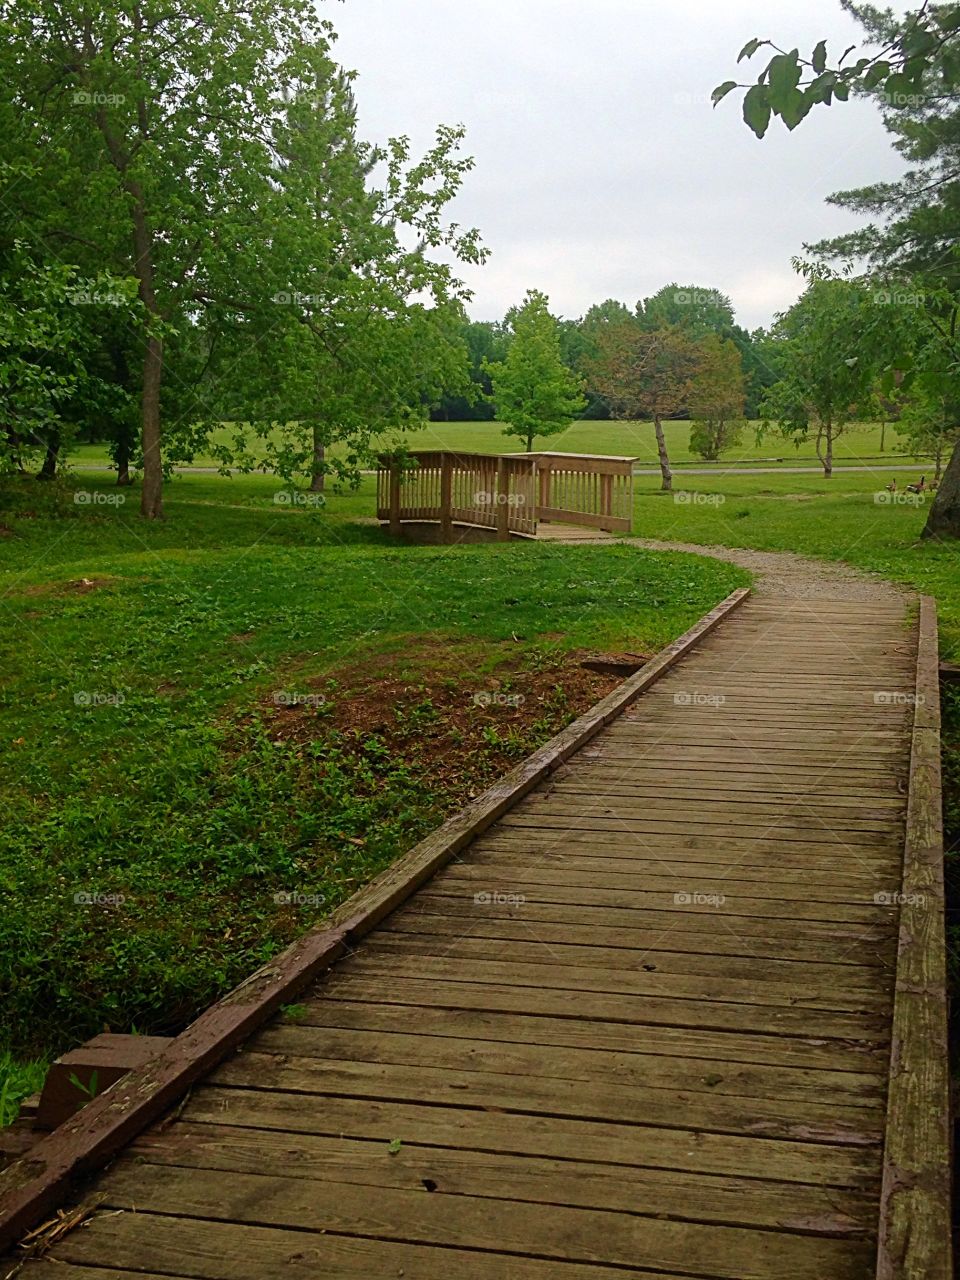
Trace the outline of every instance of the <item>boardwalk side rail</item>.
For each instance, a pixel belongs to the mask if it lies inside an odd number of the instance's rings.
[[[891,1057],[878,1240],[877,1280],[950,1280],[953,1275],[951,1232],[951,1136],[948,1043],[943,819],[942,814],[939,673],[936,600],[925,595],[920,600],[919,636],[892,1033]]]
[[[494,530],[500,540],[506,540],[517,534],[532,536],[536,534],[536,461],[527,455],[513,456],[454,453],[450,451],[416,451],[403,461],[385,458],[380,460],[377,476],[377,510],[379,519],[388,522],[392,533],[399,533],[403,521],[440,523],[446,541],[451,538],[453,524],[470,525]]]
[[[632,532],[634,458],[599,455],[577,455],[552,452],[534,454],[538,468],[538,517],[542,521],[567,523],[597,528],[611,532]]]
[[[614,532],[632,531],[633,458],[543,452],[505,455],[468,454],[439,450],[411,452],[404,460],[381,457],[377,474],[377,515],[398,535],[404,521],[440,523],[445,541],[452,539],[453,525],[471,525],[494,530],[501,541],[516,535],[535,536],[539,521],[568,523]]]
[[[339,908],[329,920],[293,944],[206,1011],[149,1062],[131,1072],[87,1104],[78,1114],[35,1144],[25,1155],[0,1171],[0,1252],[8,1249],[44,1217],[64,1203],[76,1189],[77,1179],[103,1167],[140,1133],[158,1119],[281,1008],[349,952],[353,944],[367,934],[483,832],[595,736],[667,672],[750,596],[749,588],[739,588],[577,720],[420,842]]]

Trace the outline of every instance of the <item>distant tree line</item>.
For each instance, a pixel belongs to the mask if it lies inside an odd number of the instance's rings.
[[[574,375],[585,377],[585,402],[579,416],[588,420],[607,420],[617,414],[590,372],[596,355],[597,334],[609,323],[634,322],[646,332],[674,326],[695,341],[710,337],[733,345],[739,354],[744,377],[744,418],[757,419],[764,392],[776,378],[764,353],[770,335],[762,327],[751,332],[736,323],[732,302],[720,291],[710,287],[670,283],[651,296],[638,301],[634,308],[611,298],[592,306],[581,318],[556,320],[562,362]],[[512,335],[513,308],[501,321],[462,320],[458,333],[468,351],[470,386],[466,392],[445,394],[431,412],[434,421],[491,421],[497,416],[487,364],[504,360]],[[675,416],[688,416],[688,406],[681,407]]]

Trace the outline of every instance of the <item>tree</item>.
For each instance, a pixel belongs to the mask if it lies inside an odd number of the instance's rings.
[[[907,438],[915,454],[931,456],[934,466],[933,482],[939,483],[942,476],[944,458],[960,440],[960,405],[942,392],[923,384],[916,386],[901,411],[896,427],[897,432]]]
[[[562,360],[558,322],[549,312],[549,299],[542,293],[532,289],[511,318],[511,335],[505,359],[497,364],[485,363],[492,385],[492,395],[499,419],[506,423],[504,434],[518,437],[530,453],[537,437],[554,435],[566,430],[585,407],[582,379],[569,370]]]
[[[654,329],[677,326],[696,339],[712,333],[728,337],[734,327],[734,313],[730,299],[717,289],[690,285],[681,286],[674,283],[665,286],[652,296],[639,302],[637,306],[637,315],[644,327]]]
[[[715,105],[738,87],[744,87],[743,118],[759,138],[764,136],[772,117],[778,117],[792,130],[814,106],[847,100],[852,92],[872,94],[880,105],[898,148],[914,166],[901,181],[837,194],[832,201],[849,208],[879,214],[882,222],[813,249],[828,256],[856,257],[895,277],[919,274],[930,293],[929,314],[941,337],[941,374],[955,384],[960,370],[960,345],[955,338],[960,298],[955,226],[960,184],[956,161],[960,132],[960,113],[955,104],[960,75],[960,5],[927,3],[900,17],[872,6],[842,0],[845,9],[861,22],[876,49],[850,60],[852,47],[830,66],[826,41],[819,42],[807,59],[795,48],[788,51],[762,39],[752,39],[741,49],[740,60],[752,58],[763,47],[775,51],[754,85],[740,86],[732,79],[714,89]],[[960,445],[958,441],[929,516],[924,536],[960,538]]]
[[[710,334],[700,341],[700,365],[692,380],[688,405],[691,418],[690,449],[706,460],[715,461],[727,450],[740,442],[745,401],[745,378],[740,354],[733,341]]]
[[[832,475],[835,442],[871,399],[880,371],[891,363],[906,342],[910,320],[894,305],[882,304],[859,283],[808,270],[809,280],[805,293],[778,321],[774,328],[775,358],[781,377],[768,391],[763,404],[765,420],[775,420],[783,431],[799,441],[813,435],[826,478]]]
[[[630,419],[653,419],[663,490],[672,491],[672,473],[663,426],[663,419],[675,416],[687,408],[694,377],[700,366],[701,354],[697,345],[681,329],[674,327],[648,331],[635,318],[624,322],[612,322],[601,330],[597,339],[598,353],[591,365],[591,381],[610,404],[615,416]]]
[[[238,366],[248,371],[234,389],[235,405],[224,407],[223,416],[245,423],[218,453],[224,465],[254,465],[247,441],[251,433],[260,437],[267,466],[291,481],[304,474],[319,491],[329,470],[354,484],[371,459],[378,436],[424,424],[445,391],[465,394],[469,389],[467,350],[461,335],[466,294],[448,259],[481,262],[484,256],[476,232],[443,222],[444,211],[473,162],[458,155],[463,130],[439,128],[434,146],[414,164],[407,139],[394,139],[383,149],[359,141],[349,80],[335,67],[320,67],[317,81],[290,96],[273,128],[278,167],[262,216],[273,230],[269,242],[255,239],[241,250],[241,278],[258,280],[261,292],[245,293],[240,284],[225,309],[232,314],[234,340],[220,351],[214,371],[229,382]],[[332,459],[326,449],[335,440],[345,447]]]
[[[340,377],[364,364],[368,380],[377,381],[377,351],[343,328],[333,328],[319,307],[336,293],[338,324],[362,324],[371,341],[381,338],[388,320],[407,332],[406,304],[444,304],[457,288],[447,267],[443,285],[431,251],[479,260],[476,233],[443,227],[438,212],[454,195],[471,162],[456,156],[460,131],[441,131],[436,147],[421,161],[412,160],[406,139],[393,139],[384,151],[353,148],[347,83],[330,55],[332,31],[307,0],[265,0],[253,10],[238,1],[188,0],[185,8],[114,2],[92,11],[78,0],[51,7],[40,0],[27,0],[6,15],[0,74],[18,89],[16,102],[0,109],[13,154],[40,155],[35,180],[17,188],[19,210],[50,257],[62,255],[137,282],[134,341],[123,354],[138,353],[134,392],[140,399],[141,511],[149,519],[161,516],[164,457],[179,438],[188,452],[229,401],[244,413],[247,390],[258,411],[266,405],[264,370],[274,361],[311,360],[318,351]],[[386,186],[370,206],[357,198],[355,166],[357,156],[383,166]],[[274,402],[296,401],[312,375],[305,369],[302,385]],[[361,221],[366,226],[359,258],[351,257]],[[397,247],[408,233],[416,242],[401,254]],[[366,291],[359,282],[365,272],[373,277]]]

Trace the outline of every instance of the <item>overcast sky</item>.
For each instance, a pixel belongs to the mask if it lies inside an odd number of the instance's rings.
[[[531,287],[548,292],[554,312],[576,318],[593,303],[613,296],[631,305],[669,282],[719,288],[731,297],[741,324],[764,325],[798,296],[799,282],[789,263],[804,243],[856,226],[853,216],[823,203],[831,191],[896,176],[903,169],[873,106],[862,101],[817,110],[791,135],[777,122],[762,142],[745,128],[734,94],[714,111],[708,97],[716,83],[758,75],[762,56],[736,70],[736,55],[749,37],[766,36],[806,52],[823,36],[836,56],[862,36],[836,0],[572,0],[348,0],[321,5],[339,33],[338,59],[360,73],[356,90],[362,134],[372,141],[407,132],[420,150],[429,145],[435,123],[464,123],[476,166],[454,208],[458,222],[479,227],[492,256],[484,267],[461,272],[475,295],[470,311],[478,319],[497,319]]]

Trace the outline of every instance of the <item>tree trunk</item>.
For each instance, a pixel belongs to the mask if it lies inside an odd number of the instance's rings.
[[[939,485],[942,474],[942,470],[944,442],[940,439],[935,447],[934,460],[935,467],[934,484]]]
[[[884,420],[881,424],[881,431],[879,448],[881,453],[885,451],[885,441],[886,421]]]
[[[816,444],[817,454],[824,470],[824,478],[831,478],[833,471],[833,433],[831,423],[819,427]],[[823,446],[825,440],[825,449]]]
[[[310,491],[316,493],[323,492],[325,484],[325,447],[322,435],[322,430],[320,424],[314,424],[312,430],[312,459]]]
[[[163,344],[155,326],[162,316],[156,295],[153,268],[153,238],[147,211],[145,194],[139,182],[129,176],[129,158],[110,129],[105,114],[101,110],[98,120],[112,161],[130,198],[134,260],[133,268],[138,282],[138,292],[146,313],[144,358],[143,362],[141,439],[143,459],[143,481],[141,495],[141,515],[148,519],[162,519],[162,476],[160,394],[163,369]],[[142,135],[146,135],[146,103],[142,99],[137,103]],[[139,30],[140,12],[135,6],[136,24]]]
[[[38,477],[43,480],[51,480],[55,478],[61,442],[59,432],[53,432],[48,440],[44,460]]]
[[[162,487],[163,479],[161,449],[160,393],[162,373],[162,341],[152,333],[147,339],[143,365],[142,420],[143,481],[141,495],[141,515],[148,519],[159,519],[163,518],[162,499]]]
[[[526,442],[526,452],[531,453],[533,449],[534,434],[531,430],[527,435]]]
[[[925,538],[950,539],[960,539],[960,440],[954,448],[921,536]]]
[[[655,414],[654,423],[662,481],[662,491],[672,492],[672,472],[668,455],[665,437],[660,416]]]

